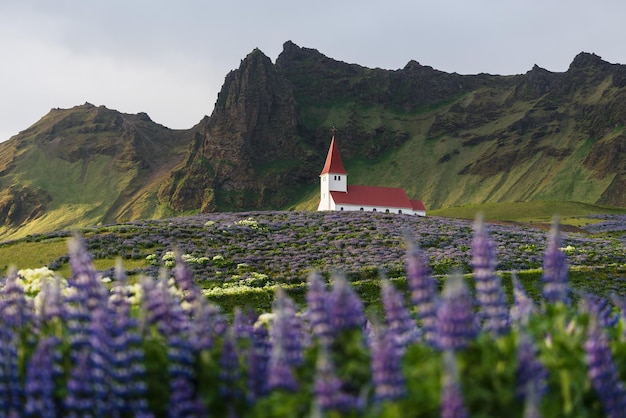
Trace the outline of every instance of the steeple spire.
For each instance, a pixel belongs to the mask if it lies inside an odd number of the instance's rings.
[[[327,156],[326,161],[320,176],[326,174],[330,173],[335,174],[347,175],[347,171],[346,171],[342,162],[338,147],[337,147],[334,135],[333,135],[330,146]]]

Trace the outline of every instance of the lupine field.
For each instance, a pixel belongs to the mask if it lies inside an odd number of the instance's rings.
[[[549,232],[525,227],[381,214],[260,212],[243,214],[220,214],[92,228],[68,237],[68,254],[39,269],[8,270],[0,292],[0,416],[67,417],[340,417],[626,417],[626,255],[623,241],[626,219],[616,215],[589,225],[591,234],[562,234],[556,226]],[[116,270],[96,271],[93,261],[113,257],[121,258]],[[28,237],[34,241],[65,239],[67,232]],[[141,260],[142,266],[124,272],[123,261]],[[273,295],[268,307],[257,295]],[[71,274],[60,275],[68,262]]]

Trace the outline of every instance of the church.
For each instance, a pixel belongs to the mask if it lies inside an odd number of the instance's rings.
[[[424,205],[420,200],[410,200],[403,188],[397,188],[370,186],[348,185],[347,178],[347,172],[344,168],[334,136],[333,136],[324,166],[320,176],[320,183],[321,191],[318,211],[368,211],[388,213],[409,214],[425,216],[426,212]]]

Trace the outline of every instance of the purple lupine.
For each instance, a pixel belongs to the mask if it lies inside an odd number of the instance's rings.
[[[251,341],[250,353],[248,357],[248,401],[253,402],[258,398],[268,394],[268,368],[272,347],[269,340],[269,334],[265,325],[261,324],[254,325]]]
[[[168,415],[172,417],[207,416],[203,410],[203,406],[196,392],[194,368],[194,354],[190,343],[183,333],[179,332],[168,335],[168,371],[170,379],[170,397],[168,407]]]
[[[567,257],[561,249],[561,238],[559,225],[557,217],[555,219],[549,235],[543,261],[543,280],[544,284],[543,291],[543,295],[548,303],[559,303],[570,304],[568,276],[568,266]]]
[[[306,296],[307,306],[307,310],[306,314],[313,334],[322,344],[328,346],[332,338],[332,331],[330,327],[328,308],[328,299],[329,293],[326,289],[326,286],[321,275],[317,272],[314,272],[309,275],[308,282],[308,288]]]
[[[240,362],[239,355],[237,351],[234,329],[231,329],[224,337],[219,365],[220,370],[219,375],[219,390],[221,397],[229,402],[241,398],[243,394],[239,386],[240,372]]]
[[[53,418],[57,416],[57,407],[54,398],[55,387],[54,382],[55,378],[62,376],[63,372],[61,366],[61,356],[58,348],[60,341],[57,337],[45,337],[40,340],[36,349],[29,361],[26,368],[25,389],[25,401],[24,412],[29,416],[36,416],[44,418]]]
[[[272,308],[274,316],[270,330],[270,337],[272,344],[281,345],[284,350],[282,360],[284,362],[290,366],[297,367],[303,363],[303,352],[305,343],[303,326],[301,320],[297,315],[295,305],[292,299],[286,294],[282,288],[279,288],[276,293],[276,297]]]
[[[183,294],[183,308],[189,311],[197,300],[203,297],[202,293],[198,286],[194,283],[192,272],[182,258],[181,253],[177,251],[175,257],[175,266],[173,269],[174,278],[177,285]]]
[[[269,363],[269,379],[268,383],[270,389],[279,388],[289,391],[294,391],[298,388],[293,371],[293,367],[301,366],[303,360],[302,329],[296,314],[294,303],[286,294],[282,288],[278,288],[273,305],[273,312],[274,316],[269,333],[272,346]]]
[[[236,307],[234,311],[234,315],[232,328],[233,334],[235,340],[247,340],[251,338],[253,330],[253,325],[257,318],[256,314],[253,312],[244,313],[239,307]]]
[[[11,327],[0,326],[0,414],[5,414],[10,416],[22,410],[22,402],[23,388],[21,384],[19,366],[18,341],[19,337],[17,333],[19,331]]]
[[[347,393],[342,388],[343,384],[336,374],[332,360],[325,346],[322,346],[319,351],[316,366],[316,371],[313,391],[315,406],[320,412],[324,412],[334,410],[340,412],[345,412],[353,409],[358,406],[359,402],[354,396]]]
[[[532,340],[526,333],[522,331],[519,338],[520,338],[517,349],[517,364],[515,373],[516,381],[516,395],[520,398],[525,399],[532,395],[534,397],[533,402],[539,403],[547,387],[547,370],[537,357],[537,350]]]
[[[120,265],[116,269],[117,276],[112,294],[109,300],[110,316],[110,332],[111,376],[112,396],[109,402],[113,402],[114,398],[118,403],[117,408],[123,414],[129,413],[136,416],[148,416],[148,405],[146,397],[146,391],[144,357],[141,345],[142,341],[138,331],[137,321],[131,315],[125,276]]]
[[[473,302],[468,288],[463,278],[460,274],[455,274],[447,278],[442,294],[442,299],[437,311],[437,347],[442,350],[458,350],[466,347],[477,336],[477,329],[473,311]]]
[[[204,297],[197,300],[193,305],[193,313],[192,315],[193,321],[190,322],[189,337],[191,343],[195,351],[199,352],[205,350],[209,350],[213,348],[216,339],[224,335],[229,327],[228,322],[220,307],[208,301],[209,300]]]
[[[588,332],[588,336],[584,346],[586,354],[586,361],[588,368],[587,374],[596,393],[608,418],[612,418],[623,417],[626,410],[626,388],[623,383],[619,378],[619,372],[614,362],[612,354],[606,334],[602,328],[597,324],[597,320],[593,316]]]
[[[167,416],[173,418],[202,417],[207,416],[207,412],[204,407],[201,401],[197,399],[195,392],[195,388],[192,381],[184,377],[180,376],[172,379],[170,383],[170,396]]]
[[[71,417],[86,417],[95,416],[96,405],[94,401],[94,387],[92,383],[92,369],[89,363],[89,350],[86,348],[79,352],[76,356],[77,361],[72,366],[67,383],[67,391],[64,403],[65,409],[64,416]]]
[[[442,388],[440,404],[441,418],[464,418],[468,416],[465,406],[457,369],[456,360],[452,351],[447,350],[444,353],[443,359],[444,363],[444,368],[442,378]]]
[[[613,307],[608,300],[598,295],[587,293],[583,295],[583,301],[586,310],[592,314],[597,320],[599,326],[606,328],[611,328],[615,326],[619,320],[619,316],[613,313]]]
[[[329,317],[332,333],[337,334],[345,330],[354,329],[363,329],[366,321],[365,319],[363,303],[353,288],[344,275],[340,274],[335,274],[333,278],[333,284],[332,289],[328,297]]]
[[[411,317],[405,306],[403,295],[385,278],[381,283],[381,297],[386,316],[386,321],[388,325],[389,329],[388,337],[393,339],[402,352],[407,345],[417,341],[420,337],[420,332],[415,322]]]
[[[99,276],[93,265],[92,258],[90,254],[86,251],[84,240],[76,234],[73,239],[69,240],[68,245],[69,260],[72,273],[68,283],[71,287],[75,289],[81,304],[85,305],[88,312],[92,312],[96,309],[102,307],[107,304],[108,298],[108,291],[101,281]]]
[[[89,335],[93,312],[100,309],[106,310],[108,302],[108,291],[99,278],[93,265],[91,257],[86,250],[83,239],[77,235],[68,242],[70,262],[72,274],[68,282],[73,291],[66,297],[67,321],[67,328],[70,344],[70,354],[72,361],[76,363],[81,352],[90,346]]]
[[[143,277],[141,281],[142,291],[143,295],[141,300],[142,312],[145,316],[144,321],[144,327],[150,327],[154,326],[159,331],[161,335],[166,337],[182,330],[186,331],[190,324],[189,317],[186,315],[181,306],[169,290],[166,277],[162,277],[157,281],[148,277]]]
[[[421,324],[425,341],[433,347],[436,343],[436,325],[437,321],[436,314],[436,284],[426,255],[412,239],[407,238],[406,270],[407,276],[407,284],[411,294],[411,301],[417,310],[417,316]]]
[[[10,268],[5,281],[4,285],[0,290],[0,317],[3,326],[18,329],[32,325],[32,304],[30,300],[25,297],[23,288],[18,282],[17,272],[14,268]]]
[[[23,387],[20,380],[18,347],[19,343],[19,331],[33,325],[31,305],[24,295],[23,288],[17,283],[17,271],[12,267],[8,273],[3,287],[0,292],[0,412],[10,415],[22,410]]]
[[[501,335],[507,332],[509,328],[509,310],[505,295],[501,285],[501,278],[495,274],[495,268],[497,264],[495,243],[490,237],[482,217],[479,215],[474,225],[474,234],[472,242],[472,264],[476,289],[476,296],[479,307],[479,317],[482,322],[483,330],[495,336]]]
[[[371,364],[372,380],[375,390],[375,398],[379,401],[400,399],[406,393],[405,380],[401,368],[401,363],[402,357],[401,353],[397,348],[397,344],[394,337],[395,332],[390,328],[382,326],[375,326],[372,332],[371,344]]]
[[[535,309],[534,303],[525,291],[518,277],[516,272],[512,272],[513,296],[513,304],[510,310],[510,318],[512,323],[522,327],[526,327],[528,323],[528,319]]]
[[[93,389],[93,411],[96,416],[110,416],[113,411],[112,407],[119,407],[119,401],[112,390],[111,383],[111,376],[112,366],[110,349],[111,345],[110,330],[108,310],[102,309],[96,309],[93,313],[90,326],[89,347],[89,356],[88,367],[90,367],[90,384]]]

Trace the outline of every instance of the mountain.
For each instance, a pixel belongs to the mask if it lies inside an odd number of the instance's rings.
[[[0,239],[61,228],[210,211],[317,207],[318,179],[333,128],[352,183],[404,187],[411,197],[423,200],[428,209],[488,202],[557,200],[626,207],[626,66],[606,62],[593,53],[577,54],[566,72],[552,72],[535,66],[524,74],[505,76],[484,74],[466,75],[442,72],[412,60],[399,70],[373,69],[332,59],[317,51],[287,42],[274,63],[257,48],[242,60],[240,67],[227,75],[212,113],[189,130],[172,130],[155,123],[145,114],[130,115],[88,104],[68,109],[55,109],[29,128],[0,145]]]

